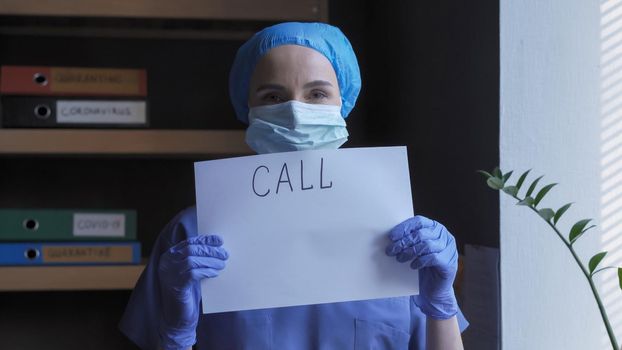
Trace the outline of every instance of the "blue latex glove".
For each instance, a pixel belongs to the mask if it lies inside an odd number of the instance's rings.
[[[411,268],[419,270],[419,295],[414,297],[415,302],[425,315],[437,319],[447,319],[457,314],[458,307],[453,288],[453,284],[457,270],[458,255],[455,240],[451,233],[440,223],[422,216],[415,216],[395,226],[388,235],[392,242],[386,249],[387,255],[396,257],[398,262],[407,262],[412,260]]]
[[[206,278],[215,278],[225,266],[225,261],[228,257],[226,250],[222,247],[223,241],[218,235],[200,235],[181,242],[167,250],[161,255],[158,270],[162,308],[163,314],[160,321],[159,330],[161,346],[164,350],[181,349],[187,349],[196,343],[196,328],[199,316],[200,295],[199,280]]]

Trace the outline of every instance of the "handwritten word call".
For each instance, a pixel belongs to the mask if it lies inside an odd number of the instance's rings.
[[[261,165],[254,169],[252,180],[252,189],[254,194],[260,197],[264,197],[268,196],[273,188],[257,186],[256,180],[261,177],[270,176],[270,168],[265,165]],[[290,176],[290,168],[285,161],[281,167],[278,179],[275,183],[275,194],[278,194],[283,185],[285,189],[289,188],[290,192],[294,192],[294,185],[291,177]],[[332,188],[333,182],[331,181],[325,182],[324,177],[324,158],[321,157],[319,173],[319,188],[320,190]],[[315,188],[314,184],[310,182],[305,184],[304,161],[300,159],[300,190],[302,191],[311,190]],[[296,170],[294,170],[295,175]]]

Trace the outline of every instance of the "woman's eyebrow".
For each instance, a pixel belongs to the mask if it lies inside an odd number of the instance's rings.
[[[282,85],[270,83],[266,84],[264,84],[259,86],[256,90],[256,92],[260,92],[264,90],[285,90],[285,87]]]
[[[330,82],[323,80],[317,80],[309,82],[305,84],[304,84],[303,88],[309,88],[323,86],[333,86]]]

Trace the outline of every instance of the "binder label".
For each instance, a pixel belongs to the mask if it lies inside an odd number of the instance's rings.
[[[56,111],[57,123],[106,124],[147,124],[146,111],[146,103],[142,101],[87,101],[61,100],[57,102]]]
[[[42,258],[44,263],[132,263],[133,252],[131,246],[110,246],[92,245],[94,246],[85,245],[81,246],[73,245],[64,246],[60,245],[56,246],[44,246],[42,249]]]
[[[125,237],[125,214],[108,214],[86,213],[77,213],[73,215],[73,235],[80,237]]]
[[[51,69],[51,91],[58,93],[70,93],[76,91],[81,91],[85,93],[100,94],[104,94],[111,91],[124,94],[138,94],[140,91],[140,81],[141,79],[139,70],[131,69],[109,69],[87,68],[71,68],[55,67]]]

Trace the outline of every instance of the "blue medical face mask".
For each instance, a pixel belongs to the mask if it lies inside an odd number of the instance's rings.
[[[292,100],[280,104],[252,107],[249,112],[249,126],[246,131],[246,143],[259,154],[290,151],[324,149],[336,149],[346,142],[348,137],[345,120],[341,115],[341,107],[334,105],[308,104]]]

